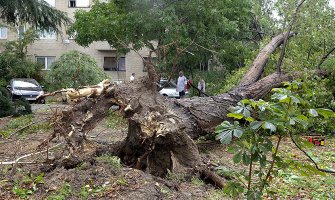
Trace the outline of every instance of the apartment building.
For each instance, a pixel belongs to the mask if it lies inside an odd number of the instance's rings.
[[[44,70],[49,70],[52,63],[63,54],[71,50],[76,50],[88,54],[96,59],[98,65],[109,75],[112,80],[121,80],[123,81],[128,80],[132,73],[136,73],[136,77],[146,75],[146,71],[141,57],[136,53],[132,51],[124,55],[117,55],[115,49],[111,48],[107,42],[93,42],[90,46],[85,48],[78,45],[71,36],[67,35],[65,28],[62,34],[57,34],[52,31],[44,31],[39,33],[39,37],[33,44],[28,47],[28,55],[40,63],[44,65]],[[59,10],[66,12],[71,19],[74,19],[74,14],[77,9],[89,10],[94,0],[44,0],[52,6]],[[17,30],[6,27],[0,27],[0,42],[4,42],[10,40],[16,40],[19,34],[26,30],[24,26],[19,26]],[[144,49],[139,52],[142,57],[147,57],[149,53],[148,49]]]

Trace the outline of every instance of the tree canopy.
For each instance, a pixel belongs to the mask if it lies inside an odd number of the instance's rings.
[[[123,52],[129,50],[129,45],[136,50],[147,47],[156,53],[158,60],[166,66],[172,66],[177,67],[182,64],[186,55],[191,55],[188,61],[192,60],[198,62],[206,58],[216,58],[224,64],[226,68],[235,68],[238,61],[243,61],[247,50],[243,45],[243,40],[250,34],[249,29],[251,10],[252,5],[251,1],[239,0],[230,1],[228,0],[195,0],[191,1],[185,0],[176,1],[168,0],[157,1],[145,0],[116,0],[109,3],[97,3],[93,5],[90,11],[77,11],[75,15],[75,21],[70,31],[77,32],[76,41],[82,45],[87,46],[94,41],[106,41],[114,47]]]
[[[42,30],[51,28],[56,31],[60,33],[60,28],[62,25],[66,25],[70,23],[70,19],[68,18],[66,13],[58,10],[52,7],[46,2],[43,0],[0,0],[0,19],[7,23],[11,25],[18,25],[26,23],[30,24],[34,27]]]

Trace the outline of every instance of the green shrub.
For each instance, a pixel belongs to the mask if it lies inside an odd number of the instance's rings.
[[[30,114],[32,113],[31,106],[28,101],[23,98],[20,98],[20,99],[13,101],[15,111],[14,116],[19,116],[23,115]]]
[[[4,91],[5,88],[1,88],[0,86],[0,117],[3,117],[13,115],[15,110],[13,104],[10,99],[6,94]]]
[[[57,90],[63,88],[78,88],[79,86],[96,84],[100,82],[107,77],[101,68],[98,67],[96,62],[93,58],[86,54],[84,54],[78,51],[71,51],[64,54],[57,60],[53,63],[51,71],[47,75],[47,79],[49,82],[49,90]]]
[[[29,103],[29,102],[22,98],[13,102],[11,100],[10,95],[6,88],[0,87],[0,117],[11,116],[9,115],[19,116],[24,114],[28,114],[32,113],[31,107]]]

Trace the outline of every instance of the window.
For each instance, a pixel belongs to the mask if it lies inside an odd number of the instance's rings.
[[[104,64],[103,66],[105,71],[126,71],[125,62],[125,57],[120,57],[117,61],[117,58],[115,57],[104,57]]]
[[[76,7],[76,0],[69,0],[69,7]]]
[[[7,28],[5,27],[0,27],[0,39],[7,39]]]
[[[56,39],[56,32],[50,28],[51,29],[45,30],[40,30],[38,31],[38,35],[39,39]]]
[[[25,26],[22,25],[17,28],[18,37],[21,38],[22,36],[25,32]]]
[[[69,7],[73,8],[80,7],[89,7],[90,3],[89,5],[89,0],[70,0],[68,1],[69,3]]]
[[[36,58],[36,62],[41,64],[45,67],[42,69],[46,70],[50,69],[52,64],[55,60],[56,57],[54,56],[46,56],[48,57],[41,56],[37,56]]]

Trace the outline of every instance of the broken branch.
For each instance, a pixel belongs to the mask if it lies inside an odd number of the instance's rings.
[[[42,151],[37,152],[24,155],[20,157],[13,161],[0,161],[0,165],[4,165],[21,164],[34,164],[34,162],[19,162],[21,159],[26,158],[31,156],[40,154],[51,150],[52,149],[53,149],[63,144],[64,143],[59,143],[55,145],[50,148],[47,149]]]

